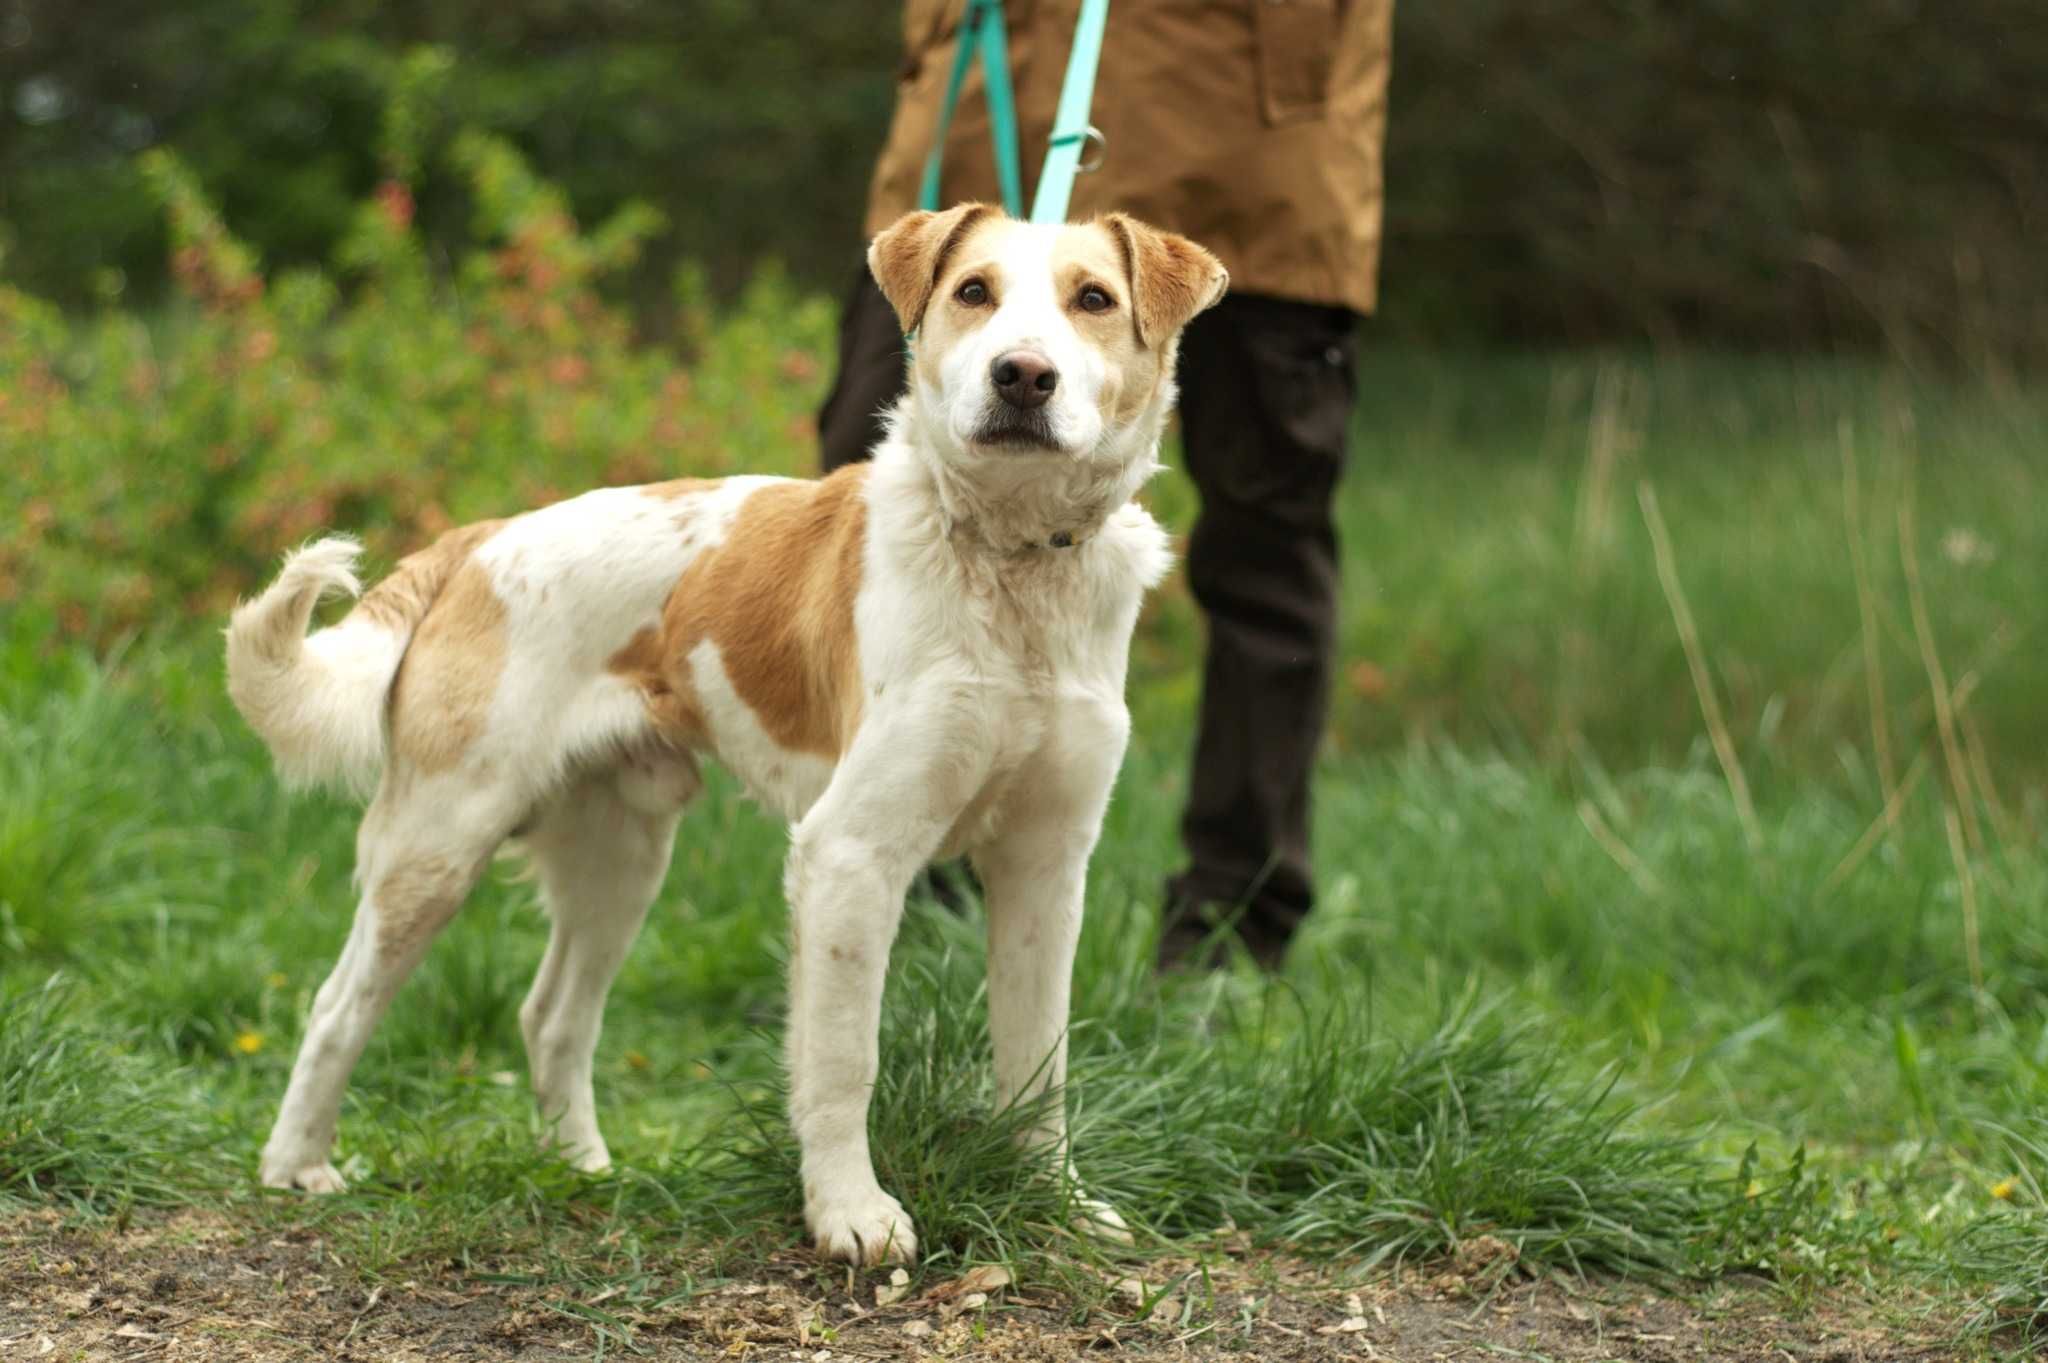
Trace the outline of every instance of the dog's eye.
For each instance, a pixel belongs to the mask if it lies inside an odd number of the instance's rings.
[[[1085,311],[1091,313],[1104,313],[1114,306],[1114,301],[1106,291],[1098,286],[1090,285],[1083,288],[1077,299],[1078,305]]]
[[[986,285],[980,279],[969,279],[961,284],[955,294],[956,300],[962,304],[971,307],[979,307],[989,302],[989,293]]]

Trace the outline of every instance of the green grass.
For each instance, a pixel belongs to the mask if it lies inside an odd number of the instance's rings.
[[[1350,1269],[1419,1262],[1478,1233],[1514,1240],[1529,1263],[1685,1278],[1756,1269],[1797,1292],[1845,1282],[1928,1289],[1982,1330],[2038,1318],[2048,1253],[2048,918],[2048,732],[2042,405],[2029,394],[1945,386],[1839,361],[1445,356],[1368,353],[1358,444],[1345,492],[1346,664],[1316,812],[1323,899],[1285,976],[1155,982],[1148,963],[1158,887],[1174,865],[1200,623],[1176,582],[1141,627],[1132,691],[1138,732],[1093,872],[1076,989],[1073,1089],[1079,1166],[1163,1251],[1242,1235]],[[221,693],[213,618],[175,618],[89,659],[32,599],[0,631],[0,1199],[108,1210],[193,1199],[257,1221],[318,1225],[367,1274],[423,1263],[659,1297],[801,1239],[793,1149],[779,1111],[783,834],[720,780],[685,824],[667,889],[613,995],[599,1057],[600,1110],[620,1171],[589,1180],[539,1157],[514,1016],[544,939],[531,888],[507,872],[482,887],[396,1005],[359,1067],[341,1129],[352,1193],[321,1204],[258,1193],[251,1173],[311,997],[345,933],[354,810],[336,799],[284,800]],[[883,1177],[917,1216],[934,1271],[1000,1259],[1093,1292],[1055,1193],[1010,1153],[1017,1115],[989,1112],[978,919],[915,906],[897,949],[874,1131]],[[1747,827],[1710,745],[1635,497],[1638,482],[1654,485],[1756,819]],[[1934,644],[1963,703],[1955,738],[1977,842],[1964,846],[1982,987],[1966,946],[1964,884],[1944,809],[1958,805],[1909,603],[1897,508],[1911,497]],[[1855,452],[1892,779],[1914,781],[1888,836],[1866,840],[1885,802],[1843,503],[1843,431]],[[708,339],[731,374],[785,363],[746,317]],[[761,417],[759,430],[796,416],[815,393],[815,372]],[[1169,474],[1153,500],[1182,529],[1192,493]],[[717,403],[760,402],[744,380]]]
[[[1099,869],[1074,1040],[1078,1143],[1091,1180],[1159,1235],[1186,1238],[1232,1224],[1257,1238],[1364,1263],[1428,1254],[1482,1231],[1515,1237],[1532,1260],[1683,1270],[1704,1219],[1735,1200],[1687,1145],[1637,1129],[1630,1104],[1468,988],[1391,992],[1344,966],[1341,942],[1297,991],[1260,991],[1248,976],[1161,988],[1148,975],[1149,894],[1172,860],[1161,807],[1125,801]],[[55,686],[9,710],[19,812],[70,810],[80,822],[63,856],[22,858],[5,901],[20,1054],[4,1053],[21,1093],[0,1110],[0,1191],[109,1205],[162,1194],[145,1172],[173,1158],[184,1112],[216,1142],[253,1148],[277,1099],[303,1011],[346,921],[351,811],[338,803],[276,800],[255,745],[209,695],[175,697],[164,675],[215,667],[190,645],[133,653],[129,672],[62,666]],[[473,1232],[522,1202],[543,1222],[593,1198],[677,1235],[791,1237],[799,1183],[780,1108],[775,1040],[780,994],[779,832],[721,781],[688,825],[659,914],[615,989],[603,1055],[607,1122],[627,1173],[594,1184],[536,1158],[514,1015],[542,939],[530,887],[507,876],[486,886],[435,951],[373,1043],[352,1093],[344,1152],[377,1215],[359,1248],[374,1265],[481,1239]],[[922,906],[899,944],[875,1134],[885,1180],[908,1198],[938,1262],[1010,1258],[1064,1244],[1054,1192],[1021,1169],[1010,1139],[1024,1114],[990,1114],[978,922]],[[241,1188],[247,1172],[219,1148],[172,1164],[194,1195]],[[135,1170],[92,1147],[52,1164],[45,1147],[65,1128],[133,1149]],[[144,810],[191,810],[177,837],[153,837]],[[160,900],[160,913],[122,909],[137,883]],[[1172,781],[1154,757],[1133,778]],[[128,1123],[131,1104],[156,1114],[146,1128]],[[72,982],[55,994],[35,982],[53,973]],[[81,1052],[99,1067],[67,1078]]]
[[[1967,1324],[1979,1337],[2006,1329],[2033,1345],[2048,1343],[2048,1228],[2039,1214],[2048,1182],[2048,1122],[2036,1115],[2021,1121],[2018,1129],[2003,1127],[1996,1129],[2015,1173],[2002,1182],[2009,1196],[2018,1204],[2012,1212],[2000,1212],[1977,1220],[1958,1235],[1949,1264],[1950,1281],[1974,1293],[1974,1310]]]

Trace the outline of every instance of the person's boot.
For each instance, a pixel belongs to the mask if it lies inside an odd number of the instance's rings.
[[[910,899],[928,899],[957,914],[964,912],[971,898],[980,895],[981,888],[968,862],[964,858],[950,862],[932,864],[921,870],[913,881],[908,893]]]
[[[1220,969],[1228,964],[1233,948],[1241,948],[1265,971],[1278,972],[1288,947],[1288,937],[1264,930],[1259,920],[1242,905],[1234,906],[1187,897],[1175,883],[1168,883],[1156,962],[1158,973]]]

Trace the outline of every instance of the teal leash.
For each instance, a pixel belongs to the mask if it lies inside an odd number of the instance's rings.
[[[1047,154],[1029,220],[1035,223],[1064,223],[1075,177],[1081,169],[1080,156],[1084,143],[1092,136],[1101,141],[1101,135],[1088,121],[1110,0],[1082,0]]]
[[[1008,60],[1002,0],[968,0],[921,190],[919,206],[931,212],[940,208],[943,152],[948,129],[969,66],[978,52],[982,63],[994,154],[1004,206],[1013,218],[1023,216],[1022,176],[1014,95]],[[1038,224],[1064,222],[1075,176],[1082,168],[1079,155],[1088,139],[1102,136],[1087,123],[1108,13],[1108,0],[1082,0],[1045,162],[1028,220]]]
[[[1005,208],[1013,217],[1022,215],[1022,180],[1013,92],[1008,63],[1005,25],[1001,0],[969,0],[959,28],[955,56],[935,132],[933,149],[928,159],[920,197],[920,207],[932,212],[940,208],[943,147],[966,74],[978,50],[981,56],[997,173]]]

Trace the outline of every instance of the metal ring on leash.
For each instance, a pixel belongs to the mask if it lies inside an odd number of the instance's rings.
[[[1088,173],[1098,170],[1106,159],[1106,137],[1098,128],[1091,124],[1086,127],[1083,136],[1084,148],[1091,139],[1097,149],[1093,161],[1082,161],[1076,164],[1077,173]]]

